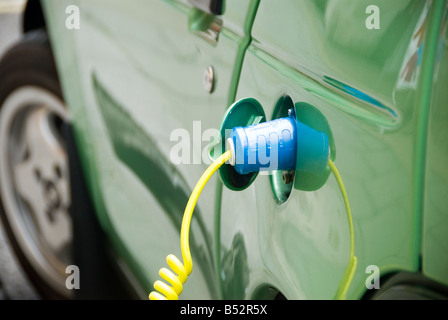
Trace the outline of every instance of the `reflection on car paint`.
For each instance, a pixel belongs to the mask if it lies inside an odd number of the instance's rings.
[[[228,250],[223,250],[221,277],[222,278],[224,291],[226,295],[230,296],[234,299],[244,299],[248,286],[250,273],[249,268],[247,251],[243,234],[239,232],[234,235],[231,246]]]
[[[397,112],[393,109],[380,102],[380,101],[365,93],[358,89],[354,88],[335,79],[325,76],[324,77],[323,81],[331,86],[340,90],[354,97],[372,105],[378,107],[383,110],[386,111],[395,117],[399,117],[398,116]]]
[[[113,148],[117,156],[144,184],[153,195],[155,199],[167,214],[172,223],[179,232],[181,228],[183,213],[191,192],[184,178],[172,163],[163,154],[159,149],[155,141],[145,133],[123,108],[107,91],[101,84],[94,74],[93,76],[94,90],[110,136],[113,144]],[[192,255],[198,255],[194,260],[201,268],[211,292],[217,291],[213,287],[215,283],[214,278],[213,264],[212,260],[211,236],[206,230],[200,209],[196,206],[192,220],[192,224],[196,222],[200,228],[189,236]],[[199,247],[195,239],[199,231],[206,240],[206,248]]]
[[[413,34],[404,57],[396,87],[396,89],[417,88],[419,75],[420,73],[424,43],[427,32],[427,21],[431,5],[431,2],[426,2],[425,6],[421,13],[418,21],[415,26]]]

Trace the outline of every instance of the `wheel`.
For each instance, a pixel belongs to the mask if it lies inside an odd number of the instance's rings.
[[[68,120],[68,113],[64,104],[56,70],[46,32],[39,30],[26,34],[22,40],[7,52],[0,63],[0,214],[13,249],[27,275],[38,291],[45,298],[70,298],[72,294],[65,284],[67,278],[66,267],[72,263],[72,220],[69,213],[70,200],[69,165],[62,127]]]

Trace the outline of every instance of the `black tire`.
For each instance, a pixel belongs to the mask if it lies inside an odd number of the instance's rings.
[[[0,108],[4,103],[10,94],[19,88],[27,86],[35,86],[46,90],[58,97],[63,101],[62,93],[48,37],[45,31],[41,30],[36,30],[26,34],[23,39],[8,51],[3,57],[0,63]],[[36,269],[26,256],[23,249],[18,242],[5,212],[4,199],[0,199],[0,213],[7,235],[15,254],[29,279],[43,299],[66,299],[72,297],[74,293],[69,290],[64,293],[57,291],[44,280],[39,274]]]
[[[69,209],[71,220],[73,238],[70,244],[70,264],[76,265],[80,272],[80,288],[76,290],[65,289],[65,280],[62,285],[64,290],[56,290],[40,276],[36,269],[27,257],[16,238],[5,210],[2,197],[0,191],[0,215],[14,252],[29,279],[43,299],[49,299],[130,299],[138,297],[126,280],[115,262],[109,243],[97,219],[95,211],[88,193],[71,124],[67,122],[63,122],[58,124],[69,164],[67,169],[70,183],[70,195],[71,201]],[[32,85],[46,90],[63,101],[63,97],[51,48],[47,34],[44,30],[35,30],[26,34],[22,40],[8,51],[0,62],[0,109],[11,93],[19,88]],[[0,162],[2,157],[0,147]]]
[[[41,30],[36,30],[25,34],[22,40],[6,52],[0,63],[0,103],[3,103],[7,96],[15,89],[22,86],[33,85],[43,87],[62,99],[62,93],[55,64],[48,37],[45,31]]]

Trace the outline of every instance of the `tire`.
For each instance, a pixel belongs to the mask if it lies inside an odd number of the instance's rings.
[[[448,287],[428,278],[420,272],[415,273],[405,272],[399,272],[397,273],[388,275],[381,280],[380,288],[375,290],[369,290],[364,297],[365,300],[369,299],[374,300],[448,300]]]
[[[6,53],[0,63],[0,213],[8,238],[17,257],[26,274],[43,299],[65,299],[73,297],[73,292],[65,287],[66,267],[73,263],[72,248],[73,234],[71,217],[69,211],[71,197],[70,192],[69,163],[62,129],[68,118],[48,37],[44,30],[35,30],[25,35],[23,39]]]

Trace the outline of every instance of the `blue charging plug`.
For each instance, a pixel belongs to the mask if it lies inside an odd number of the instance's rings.
[[[293,111],[291,109],[290,116],[246,127],[235,127],[226,142],[226,148],[232,150],[232,157],[229,162],[239,174],[247,174],[253,172],[279,170],[291,170],[291,169],[313,173],[318,175],[325,171],[329,158],[330,153],[329,142],[326,134],[315,130],[297,120]]]

